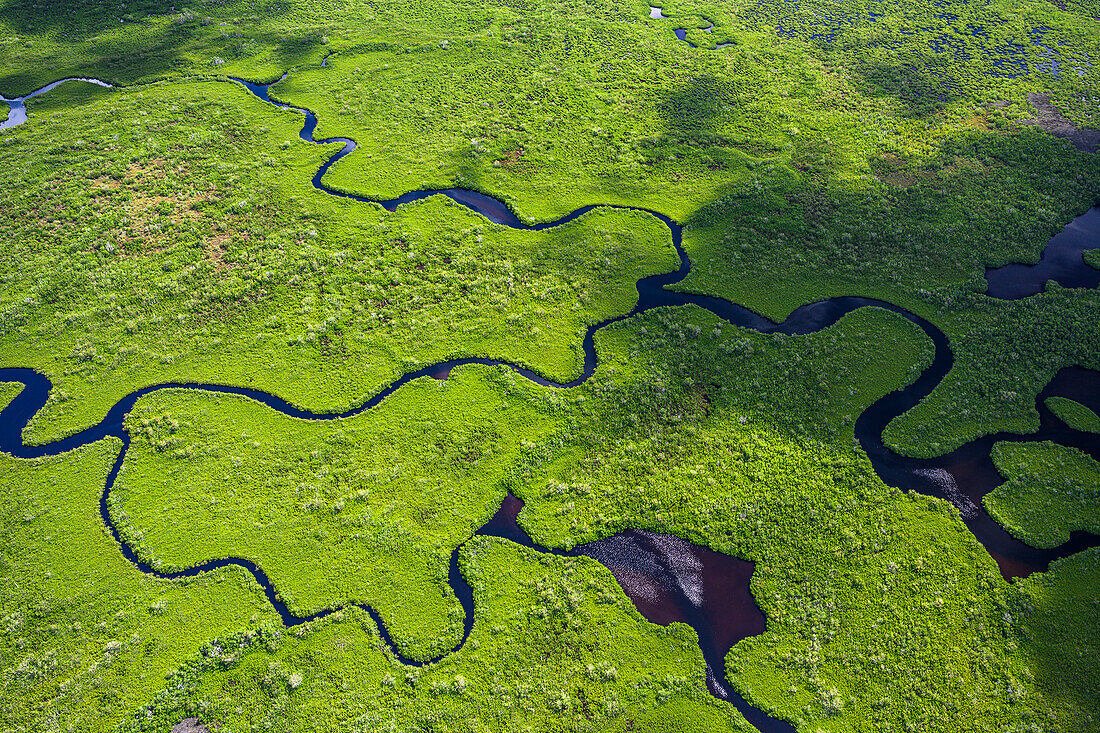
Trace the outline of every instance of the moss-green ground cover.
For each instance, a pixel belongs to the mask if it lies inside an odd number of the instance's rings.
[[[822,60],[845,68],[871,90],[903,100],[914,113],[929,113],[966,97],[994,101],[1007,89],[1041,84],[1057,90],[1079,122],[1096,126],[1100,110],[1093,92],[1100,77],[1090,61],[1097,51],[1098,14],[1084,7],[1056,6],[1046,3],[978,3],[948,0],[930,4],[914,0],[886,3],[859,0],[825,7],[810,2],[762,0],[742,3],[732,17],[770,26],[777,34],[808,45]]]
[[[247,399],[182,390],[159,392],[140,401],[126,421],[133,443],[111,498],[113,515],[122,533],[149,563],[166,570],[185,568],[222,555],[245,557],[261,565],[292,609],[300,615],[359,601],[377,608],[405,654],[418,658],[435,656],[455,645],[461,630],[461,609],[446,589],[447,564],[452,550],[491,516],[509,488],[518,489],[515,465],[557,428],[576,392],[583,405],[585,387],[563,392],[534,386],[508,369],[464,366],[443,383],[424,377],[401,388],[377,407],[352,418],[322,422],[289,418]],[[816,402],[796,417],[835,413],[837,424],[795,424],[811,434],[848,434],[858,409],[847,404],[882,389],[877,385],[852,385],[841,376],[823,389],[814,375],[800,375]],[[837,334],[794,339],[810,348],[809,363],[831,357],[824,365],[847,374],[855,359],[871,359],[850,329]],[[568,536],[537,534],[552,546],[571,546],[594,532],[603,537],[641,521],[634,510],[595,529],[570,520]],[[927,349],[911,331],[894,325],[898,365],[929,358]],[[715,346],[741,350],[766,349],[772,339],[727,326]],[[873,311],[845,322],[893,323],[898,318]],[[613,351],[603,359],[614,358],[609,373],[620,372],[622,355]],[[723,325],[699,316],[711,337]],[[762,377],[771,365],[766,361],[757,366]],[[690,323],[688,333],[704,327]]]
[[[1002,431],[1028,433],[1039,429],[1039,416],[1036,405],[1038,394],[1063,366],[1078,365],[1100,369],[1100,292],[1093,290],[1069,290],[1056,285],[1049,291],[1018,301],[999,301],[982,296],[958,297],[957,302],[969,305],[968,309],[947,305],[940,320],[950,338],[957,362],[951,371],[924,402],[889,424],[883,439],[891,448],[908,455],[931,456],[944,454],[981,435]]]
[[[325,49],[338,51],[327,67],[296,70],[274,93],[320,112],[320,134],[352,134],[362,148],[331,170],[325,181],[336,187],[385,197],[423,187],[459,185],[483,190],[511,202],[521,216],[544,220],[592,202],[647,204],[691,223],[684,244],[697,266],[683,288],[725,296],[779,317],[802,302],[837,294],[869,294],[914,308],[948,331],[960,354],[959,371],[916,413],[893,427],[890,445],[909,454],[934,455],[987,431],[1032,429],[1036,416],[1029,397],[1042,377],[1065,362],[1080,333],[1052,333],[1040,344],[1018,329],[1028,323],[1005,310],[1003,321],[972,328],[983,266],[1034,258],[1050,233],[1100,197],[1096,158],[1021,123],[1036,113],[1025,98],[1029,89],[1055,89],[1063,102],[1087,87],[1096,70],[1073,62],[1091,49],[1091,18],[1074,7],[1063,13],[1026,5],[1010,13],[954,5],[936,12],[910,2],[876,10],[851,5],[836,38],[812,38],[824,20],[787,7],[761,31],[759,22],[779,11],[770,5],[665,7],[683,19],[704,17],[747,34],[744,42],[716,53],[688,47],[667,33],[673,21],[652,19],[628,5],[437,6],[400,3],[371,7],[287,6],[261,19],[231,5],[172,19],[155,13],[136,24],[154,34],[191,32],[197,43],[250,45],[248,23],[274,23],[285,31],[279,43],[298,44],[279,69],[317,60]],[[225,52],[207,72],[276,78],[267,55]],[[936,84],[910,84],[887,57],[928,58]],[[249,363],[263,362],[287,392],[301,369],[269,353],[249,354]],[[114,34],[98,14],[75,13],[68,38]],[[293,230],[319,231],[318,246],[331,247],[331,234],[291,213],[285,224]],[[998,63],[1020,45],[1027,73],[1007,76]],[[426,340],[409,322],[395,322],[383,348],[413,332],[417,347]],[[324,340],[333,314],[326,312],[299,335]],[[1071,294],[1052,317],[1096,310]],[[228,333],[209,336],[237,355],[246,347],[229,339],[242,330],[235,323]],[[1004,370],[991,360],[1054,363],[1058,365]],[[373,386],[344,383],[338,390],[369,394]],[[39,40],[9,8],[9,24]],[[200,69],[178,58],[172,75]],[[289,138],[297,160],[315,156]],[[181,45],[164,37],[155,57]],[[381,380],[401,369],[393,363],[377,369]],[[987,389],[979,382],[995,372],[1002,382]],[[913,96],[937,100],[931,107],[913,107]],[[1044,69],[1051,53],[1065,73]],[[485,343],[453,353],[488,353]],[[936,28],[956,39],[942,48]],[[53,167],[67,169],[73,154],[69,151]],[[153,138],[171,137],[167,119]],[[249,140],[257,155],[271,145]],[[933,415],[936,431],[923,431]],[[487,323],[469,329],[485,335]]]
[[[262,12],[251,2],[225,2],[205,0],[190,4],[188,9],[158,0],[113,4],[88,0],[61,0],[48,6],[11,0],[0,5],[0,25],[4,30],[0,47],[6,62],[0,82],[0,92],[9,97],[26,93],[58,78],[90,74],[118,84],[198,73],[211,73],[244,65],[260,73],[276,76],[290,66],[320,59],[324,48],[323,18],[327,9],[331,13],[333,4],[303,3],[280,9],[269,4]]]
[[[810,729],[848,729],[869,720],[876,730],[958,730],[1005,730],[1056,717],[1080,721],[1096,713],[1084,697],[1049,697],[1036,676],[1050,650],[1025,650],[1017,639],[1026,633],[1062,640],[1069,630],[1093,640],[1097,632],[1083,616],[1055,620],[1016,615],[1017,591],[1002,580],[995,565],[945,501],[903,495],[881,484],[851,440],[851,418],[874,399],[911,379],[930,357],[930,346],[915,326],[876,308],[849,315],[831,329],[806,337],[769,337],[733,328],[696,308],[653,311],[599,333],[600,367],[591,382],[569,391],[524,387],[558,415],[552,438],[531,440],[531,448],[514,455],[510,486],[528,503],[519,520],[538,542],[565,547],[634,526],[670,532],[758,562],[752,589],[770,624],[766,633],[738,644],[728,657],[732,682],[756,705]],[[513,661],[494,662],[477,625],[470,643],[420,677],[435,684],[402,687],[405,672],[379,652],[359,683],[347,678],[345,655],[375,634],[370,623],[353,615],[354,634],[334,643],[327,630],[292,644],[294,651],[231,653],[230,671],[218,672],[219,663],[185,672],[185,690],[158,701],[154,721],[205,710],[210,719],[253,723],[287,715],[302,728],[331,729],[351,720],[402,727],[410,719],[444,721],[455,730],[507,729],[517,715],[559,715],[537,729],[554,729],[570,711],[600,711],[608,698],[586,670],[547,684],[548,690],[566,690],[567,698],[516,692],[517,684],[500,682],[493,703],[482,703],[478,684],[492,684],[457,665],[476,653],[480,662],[510,681]],[[182,426],[156,452],[139,426],[148,409],[161,413],[160,395],[143,401],[133,416],[135,468],[174,451],[181,465],[209,466],[249,448],[251,433],[240,430],[248,413],[270,414],[267,409],[240,399],[233,430],[209,430],[193,443],[184,419],[212,397],[174,391],[161,420],[177,419]],[[135,487],[160,495],[172,517],[200,493],[191,474],[161,479],[152,471],[140,479],[128,465],[116,506],[129,513]],[[419,388],[427,398],[484,378],[514,410],[521,404],[501,372],[476,366],[455,374],[456,387],[417,381],[378,408],[378,419]],[[292,483],[306,476],[337,487],[343,479],[317,475],[325,454],[306,439],[295,445],[274,441]],[[540,635],[517,629],[514,612],[498,629],[522,660]],[[478,613],[496,614],[482,594],[507,598],[509,591],[480,580],[468,567]],[[142,546],[155,553],[167,546],[148,541],[171,523],[149,518]],[[322,558],[341,552],[336,533],[312,537]],[[232,477],[219,499],[240,502],[247,488]],[[258,558],[279,586],[277,553]],[[218,511],[192,500],[191,522]],[[246,505],[237,516],[243,526],[264,510]],[[254,459],[237,470],[250,477],[268,467]],[[624,680],[623,663],[591,656],[595,671],[606,660]],[[376,683],[387,705],[357,690]],[[580,729],[601,730],[599,715]],[[462,525],[460,512],[438,520]],[[427,691],[433,701],[425,712],[419,697]],[[325,423],[316,429],[343,432],[344,427]],[[294,690],[288,682],[296,673],[304,679]],[[1074,688],[1062,677],[1059,696]],[[468,686],[455,693],[458,674]]]
[[[1100,433],[1100,417],[1089,408],[1071,399],[1060,397],[1048,397],[1045,401],[1046,406],[1058,417],[1071,427],[1078,430],[1086,432]]]
[[[142,400],[126,420],[133,443],[111,498],[113,513],[122,533],[147,561],[162,569],[180,569],[222,556],[246,557],[262,567],[292,611],[303,617],[322,609],[363,602],[378,610],[404,655],[421,659],[438,656],[456,645],[462,633],[463,611],[446,584],[451,551],[493,515],[514,479],[509,475],[525,444],[542,439],[555,425],[530,382],[491,367],[456,369],[445,383],[425,377],[404,386],[380,405],[353,418],[322,422],[289,418],[246,398],[211,395],[182,390],[158,393]]]
[[[504,540],[478,537],[463,549],[463,570],[474,586],[476,618],[471,636],[459,652],[425,669],[403,667],[384,651],[371,618],[355,609],[291,634],[239,638],[185,668],[173,682],[182,682],[151,705],[152,717],[138,713],[124,731],[157,730],[192,713],[221,722],[230,730],[316,730],[589,731],[674,730],[753,731],[730,705],[706,694],[703,661],[692,629],[678,624],[664,629],[642,619],[609,572],[593,560],[544,557]]]
[[[384,46],[371,52],[338,54],[323,68],[305,69],[273,87],[277,97],[315,110],[319,116],[318,136],[349,136],[360,142],[360,148],[326,174],[326,185],[375,198],[390,198],[409,190],[458,186],[478,189],[508,201],[521,216],[550,221],[580,206],[595,203],[616,203],[655,208],[681,221],[732,188],[748,185],[761,176],[785,179],[798,176],[790,167],[791,126],[802,125],[814,140],[834,139],[839,173],[849,180],[870,174],[866,161],[872,147],[860,134],[859,107],[827,103],[842,91],[837,84],[812,66],[806,78],[783,75],[766,82],[766,68],[804,60],[781,49],[737,52],[720,56],[685,55],[680,41],[646,43],[645,28],[596,27],[580,34],[567,27],[513,40],[505,36],[407,46]]]
[[[676,267],[668,230],[650,215],[603,209],[544,233],[505,230],[439,197],[391,212],[315,192],[308,179],[334,150],[299,141],[300,116],[264,105],[218,75],[270,80],[336,52],[326,67],[295,70],[272,94],[320,113],[319,135],[350,134],[361,148],[330,170],[326,185],[385,198],[418,188],[463,186],[501,197],[525,220],[548,220],[589,202],[648,206],[685,222],[684,245],[695,266],[682,289],[723,296],[780,320],[800,304],[836,295],[871,295],[914,310],[948,334],[957,364],[926,402],[890,425],[887,444],[908,454],[934,456],[993,430],[1033,431],[1036,394],[1063,365],[1100,368],[1096,292],[1058,289],[1012,303],[985,297],[984,267],[1035,259],[1051,234],[1100,198],[1100,161],[1031,125],[1030,92],[1048,92],[1074,124],[1097,126],[1098,8],[1094,0],[916,3],[665,2],[665,21],[637,2],[229,2],[108,4],[65,0],[50,7],[0,0],[0,92],[12,97],[61,76],[87,74],[138,87],[116,91],[69,84],[31,102],[29,122],[0,134],[0,364],[42,369],[57,387],[26,437],[40,443],[93,424],[125,393],[176,379],[260,387],[313,410],[347,409],[410,369],[468,354],[507,359],[563,381],[579,374],[584,328],[632,307],[637,278]],[[520,522],[542,543],[562,548],[635,526],[670,532],[758,562],[752,585],[769,630],[730,651],[731,682],[757,705],[808,730],[1093,731],[1098,722],[1097,552],[1082,553],[1012,586],[945,502],[901,495],[878,480],[851,438],[854,418],[876,398],[913,379],[932,354],[914,326],[884,311],[865,310],[812,337],[759,336],[692,308],[656,311],[600,332],[597,376],[576,390],[534,388],[508,371],[475,367],[405,386],[374,411],[341,422],[301,423],[245,399],[166,391],[141,401],[126,424],[135,439],[110,509],[143,557],[170,568],[230,554],[254,558],[297,611],[369,601],[405,651],[420,659],[446,650],[459,638],[460,610],[446,586],[446,560],[511,488],[528,503]],[[738,716],[703,693],[701,659],[690,632],[646,625],[598,564],[533,556],[501,541],[475,539],[464,552],[479,615],[470,644],[420,674],[391,660],[368,617],[354,610],[288,636],[247,574],[230,570],[175,584],[139,576],[99,524],[97,498],[118,443],[106,441],[54,459],[4,462],[2,721],[13,729],[109,730],[120,720],[162,730],[191,712],[236,729],[673,730],[738,728]],[[1095,463],[1063,447],[999,445],[996,459],[1009,480],[986,501],[1013,533],[1044,546],[1093,523]],[[174,690],[162,678],[189,657]],[[685,26],[693,50],[672,34]]]
[[[28,440],[41,442],[95,423],[117,399],[140,387],[167,381],[198,381],[255,386],[315,410],[343,410],[360,402],[405,372],[451,357],[482,356],[511,360],[563,381],[580,375],[584,328],[634,306],[637,278],[677,267],[667,227],[650,215],[603,208],[550,231],[522,232],[499,227],[440,196],[389,213],[375,205],[336,199],[309,186],[312,171],[333,151],[297,140],[302,116],[271,109],[234,83],[163,84],[121,93],[68,84],[33,102],[41,117],[0,137],[4,206],[25,213],[4,219],[0,311],[0,364],[36,367],[51,377],[57,389],[29,432]]]
[[[120,447],[118,440],[105,440],[59,456],[31,461],[0,455],[0,622],[0,717],[6,730],[110,730],[165,686],[164,676],[197,652],[205,640],[279,619],[258,586],[245,571],[231,567],[183,581],[160,581],[143,575],[124,558],[99,518],[99,494]]]
[[[0,411],[6,406],[18,395],[22,388],[22,384],[14,383],[0,382]]]
[[[1100,270],[1100,249],[1086,251],[1083,256],[1086,263],[1095,268]]]
[[[1072,448],[1048,442],[1015,444],[1002,442],[995,446],[992,454],[996,467],[1007,481],[985,496],[984,502],[990,513],[1014,535],[1034,546],[1042,548],[1055,547],[1069,540],[1071,530],[1086,530],[1100,535],[1100,464],[1090,456]]]
[[[699,699],[699,665],[690,640],[674,627],[666,633],[640,620],[609,576],[595,563],[534,557],[504,540],[477,541],[465,566],[476,588],[494,588],[496,592],[477,591],[478,620],[468,645],[458,654],[423,672],[401,669],[377,649],[378,639],[368,618],[356,612],[317,624],[301,635],[263,635],[225,639],[174,678],[183,688],[161,695],[151,707],[152,720],[142,712],[124,731],[157,730],[192,713],[227,722],[230,730],[251,730],[267,724],[277,730],[404,730],[433,726],[457,731],[506,730],[692,731],[736,729],[722,704]],[[1100,554],[1093,550],[1053,564],[1050,573],[1037,574],[1010,591],[991,630],[1009,652],[1017,678],[1002,678],[1001,695],[1046,707],[1043,716],[1025,724],[991,729],[1089,731],[1095,722],[1095,661],[1100,649],[1100,634],[1092,611],[1100,569]],[[963,719],[938,727],[929,720],[909,718],[898,730],[980,730]],[[861,729],[840,715],[807,728],[827,730]],[[639,676],[635,664],[665,663]],[[623,683],[645,679],[646,694]],[[894,730],[879,720],[873,730]],[[630,653],[633,648],[650,654],[649,659]],[[878,700],[873,707],[885,709],[889,701]],[[988,675],[989,659],[982,659],[983,672]],[[575,629],[567,621],[584,619]],[[511,637],[511,627],[525,632]]]
[[[1100,580],[1100,552],[1095,548],[1053,563],[1048,572],[1034,575],[1019,584],[1019,595],[1011,616],[1020,624],[1013,640],[1027,658],[1024,676],[1034,677],[1036,693],[1049,709],[1046,725],[1053,730],[1086,731],[1096,728],[1100,718],[1093,703],[1100,691],[1094,671],[1100,654],[1100,631],[1096,611],[1096,587]]]
[[[938,455],[987,432],[1035,429],[1034,395],[1060,366],[1095,359],[1096,309],[1089,296],[1074,291],[1050,300],[1008,305],[983,299],[985,267],[1035,259],[1050,236],[1100,198],[1100,162],[1042,131],[1021,125],[1036,111],[1017,88],[1035,88],[1035,75],[1011,79],[970,63],[973,84],[956,89],[945,103],[915,114],[903,93],[884,94],[881,85],[836,70],[847,63],[835,48],[760,38],[716,54],[688,53],[682,44],[638,46],[632,34],[596,24],[581,35],[567,26],[516,37],[487,33],[461,41],[377,44],[367,52],[339,53],[324,67],[300,71],[274,87],[275,96],[319,111],[319,135],[348,135],[360,142],[360,149],[328,171],[326,185],[384,199],[408,190],[459,185],[497,195],[530,220],[548,220],[596,200],[655,207],[689,224],[683,242],[696,267],[680,289],[728,297],[779,320],[798,305],[825,297],[855,294],[884,298],[922,313],[949,334],[959,358],[957,369],[924,406],[891,428],[890,446],[910,455]],[[906,7],[902,15],[920,27],[922,7]],[[595,64],[610,47],[616,63]],[[949,21],[966,30],[980,19]],[[999,45],[979,35],[976,44]]]
[[[800,304],[838,295],[867,295],[900,304],[929,319],[947,334],[956,358],[954,369],[925,402],[891,424],[886,444],[908,455],[940,455],[978,436],[1000,430],[1030,432],[1039,426],[1034,398],[1061,367],[1077,364],[1098,367],[1096,291],[1060,288],[1020,301],[1003,301],[985,297],[984,267],[1033,258],[1063,223],[1088,208],[1099,197],[1100,166],[1095,155],[1078,152],[1038,131],[1006,136],[970,133],[943,142],[943,157],[929,169],[929,177],[904,187],[885,185],[859,193],[826,183],[818,187],[777,186],[760,194],[749,189],[716,202],[693,219],[683,242],[696,267],[679,288],[721,295],[779,320]],[[1051,213],[1051,227],[1042,224]]]
[[[670,531],[758,563],[751,588],[768,620],[768,632],[735,645],[728,659],[732,682],[756,705],[811,730],[872,725],[875,730],[904,730],[908,722],[926,730],[1001,730],[1038,715],[1029,701],[1007,699],[1004,685],[1014,684],[1021,670],[1005,645],[1001,615],[1007,589],[994,564],[964,528],[956,512],[942,501],[900,495],[877,480],[861,453],[852,449],[849,420],[878,396],[906,382],[930,356],[927,342],[913,326],[891,314],[870,310],[848,316],[831,329],[809,337],[776,338],[732,332],[705,313],[682,309],[648,313],[630,327],[615,327],[601,334],[604,359],[568,439],[533,465],[520,521],[539,541],[569,544],[604,535],[627,525]]]

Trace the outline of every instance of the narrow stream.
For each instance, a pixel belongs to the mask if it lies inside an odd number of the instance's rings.
[[[94,78],[78,77],[68,77],[48,84],[23,96],[10,99],[0,96],[0,101],[9,104],[9,113],[7,119],[0,123],[0,129],[5,129],[17,126],[27,121],[26,100],[45,93],[64,83],[72,81],[79,81],[96,85],[107,88],[112,88],[111,84]]]
[[[216,559],[177,573],[161,573],[140,559],[120,536],[108,512],[108,498],[131,443],[122,421],[139,398],[161,389],[183,388],[247,396],[292,417],[325,421],[368,411],[409,381],[424,376],[443,378],[455,367],[466,364],[504,365],[537,384],[560,388],[578,386],[592,377],[597,365],[593,334],[605,326],[657,307],[696,304],[735,325],[764,333],[809,334],[830,327],[845,315],[864,307],[879,307],[896,313],[920,327],[936,345],[935,359],[917,381],[876,401],[856,420],[855,433],[878,475],[889,485],[945,498],[958,506],[967,525],[997,561],[1006,579],[1045,569],[1051,560],[1100,544],[1100,537],[1078,531],[1068,543],[1052,550],[1037,550],[1013,538],[981,509],[981,497],[1002,482],[988,457],[994,442],[1050,440],[1079,448],[1100,460],[1100,436],[1073,430],[1049,413],[1042,401],[1049,395],[1062,395],[1089,404],[1100,390],[1100,373],[1079,369],[1063,369],[1037,399],[1042,421],[1039,432],[1033,435],[999,434],[974,441],[944,457],[928,460],[900,457],[884,447],[880,436],[888,421],[912,408],[941,381],[953,365],[954,357],[945,335],[925,319],[884,301],[858,297],[838,297],[802,306],[777,324],[743,307],[719,298],[675,292],[665,289],[686,277],[692,265],[682,248],[682,226],[661,213],[637,207],[614,206],[649,213],[668,226],[681,264],[675,272],[647,277],[637,282],[638,302],[629,314],[611,318],[588,328],[583,341],[584,367],[581,376],[564,384],[548,380],[534,372],[499,360],[475,358],[449,360],[406,374],[356,408],[340,413],[313,413],[260,390],[215,384],[165,383],[138,390],[118,401],[98,424],[47,445],[24,445],[21,434],[33,416],[46,404],[52,385],[47,377],[31,369],[0,369],[0,381],[19,382],[25,387],[0,414],[0,449],[23,459],[56,454],[114,435],[124,444],[108,476],[100,501],[100,514],[126,558],[144,573],[164,578],[191,576],[233,564],[250,571],[288,628],[327,615],[330,609],[305,617],[293,616],[260,566],[241,558]],[[702,548],[672,536],[632,529],[565,553],[536,545],[515,522],[523,503],[509,495],[493,518],[476,533],[504,537],[542,552],[594,557],[610,569],[642,614],[655,623],[686,622],[696,630],[708,669],[708,686],[712,694],[733,703],[760,731],[794,731],[792,726],[749,705],[728,685],[723,658],[733,643],[764,630],[764,619],[748,590],[753,564]],[[484,194],[463,189],[414,191],[392,200],[378,201],[326,189],[321,179],[329,168],[356,148],[349,138],[313,139],[317,118],[311,111],[270,101],[269,86],[237,80],[260,99],[305,115],[301,138],[310,142],[344,144],[313,176],[314,187],[333,195],[379,204],[391,211],[403,203],[442,194],[499,224],[523,230],[540,230],[562,225],[598,207],[584,206],[552,222],[530,225],[520,221],[504,203]],[[449,583],[466,612],[462,646],[474,625],[472,590],[458,569],[458,548],[451,556]],[[421,666],[399,653],[382,619],[369,607],[359,606],[372,616],[395,656],[406,664]]]
[[[538,551],[568,557],[585,556],[595,559],[609,569],[641,614],[650,622],[665,625],[674,622],[686,623],[696,630],[706,665],[707,686],[712,695],[730,702],[759,730],[769,733],[794,733],[794,728],[789,723],[770,717],[751,705],[728,684],[725,672],[725,655],[736,642],[765,631],[765,618],[748,589],[755,564],[701,547],[675,536],[639,530],[628,530],[604,539],[580,545],[568,552],[550,549],[536,544],[516,522],[524,503],[510,493],[491,520],[478,530],[476,534],[501,537]],[[472,629],[472,592],[458,571],[457,550],[452,554],[450,578],[453,587],[462,589],[467,614],[466,637]]]

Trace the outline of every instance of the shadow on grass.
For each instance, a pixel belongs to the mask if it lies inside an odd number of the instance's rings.
[[[855,66],[855,71],[867,85],[873,95],[894,97],[901,102],[911,116],[922,117],[934,114],[948,105],[963,98],[959,84],[952,73],[934,58],[928,57],[922,60],[904,62],[875,60],[861,62]]]
[[[80,0],[64,0],[45,14],[40,7],[12,3],[0,7],[0,25],[6,24],[23,37],[23,54],[0,68],[0,92],[9,97],[23,94],[64,76],[93,76],[118,85],[179,75],[217,72],[220,63],[247,60],[260,50],[259,64],[284,70],[309,63],[316,63],[326,52],[328,26],[287,27],[279,24],[279,17],[265,16],[261,25],[250,24],[247,35],[227,32],[217,20],[158,0],[116,7]],[[42,62],[63,38],[67,52],[50,56],[47,64]],[[228,17],[232,8],[222,8],[219,17]],[[252,52],[246,51],[246,44],[253,44]]]
[[[730,80],[720,80],[712,76],[706,75],[693,77],[685,82],[659,92],[656,109],[664,127],[664,136],[670,143],[703,142],[713,142],[716,133],[718,120],[724,105],[731,103],[733,99]]]
[[[0,21],[21,34],[48,33],[61,30],[69,31],[71,40],[78,42],[109,28],[117,28],[120,24],[120,18],[143,18],[149,15],[164,15],[175,11],[174,0],[131,0],[123,5],[92,0],[53,0],[48,4],[39,4],[28,2],[9,1],[0,6]]]

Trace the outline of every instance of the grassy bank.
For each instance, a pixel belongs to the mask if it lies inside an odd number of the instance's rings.
[[[316,411],[340,411],[358,404],[403,373],[445,359],[476,355],[509,360],[563,381],[579,375],[583,363],[582,338],[587,326],[630,309],[636,300],[635,280],[678,266],[667,226],[645,213],[600,209],[554,230],[527,233],[497,226],[440,196],[390,214],[376,205],[336,199],[310,187],[309,178],[331,150],[296,139],[302,116],[272,109],[230,82],[203,82],[113,92],[69,84],[35,100],[38,118],[2,136],[3,206],[23,213],[0,224],[9,246],[0,257],[0,365],[38,368],[53,380],[56,389],[28,432],[28,440],[41,443],[92,424],[119,398],[140,387],[171,380],[256,386]]]
[[[1046,406],[1058,417],[1074,429],[1086,432],[1100,433],[1100,417],[1089,408],[1073,400],[1061,397],[1048,397],[1045,402]]]
[[[294,634],[239,637],[185,667],[173,680],[177,685],[124,727],[123,731],[153,731],[193,714],[218,720],[234,731],[267,724],[278,730],[401,729],[593,731],[684,730],[700,723],[715,731],[752,731],[730,704],[716,701],[706,693],[703,661],[692,629],[678,624],[662,629],[643,620],[607,570],[592,560],[541,556],[501,539],[477,538],[463,551],[463,571],[474,587],[477,615],[473,632],[460,652],[424,669],[404,668],[383,651],[372,621],[358,610],[316,623]]]
[[[110,730],[166,686],[165,676],[197,652],[206,640],[214,636],[235,633],[278,618],[249,574],[230,568],[181,581],[161,581],[142,575],[122,555],[99,518],[98,501],[106,475],[121,445],[111,438],[53,458],[26,461],[0,455],[0,535],[5,551],[0,562],[0,607],[3,611],[0,645],[0,716],[12,730],[41,730],[52,726],[74,730]]]
[[[426,377],[406,385],[375,408],[354,418],[321,422],[289,418],[245,398],[210,395],[181,390],[158,393],[142,400],[126,420],[134,441],[111,499],[112,516],[145,559],[162,569],[178,569],[223,556],[247,557],[263,568],[284,601],[299,615],[364,602],[377,610],[404,655],[421,660],[440,655],[456,645],[462,633],[463,610],[446,584],[451,552],[494,514],[512,483],[511,468],[527,445],[544,437],[556,422],[528,381],[486,366],[455,369],[446,383]]]

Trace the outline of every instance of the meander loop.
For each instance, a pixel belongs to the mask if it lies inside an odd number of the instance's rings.
[[[236,79],[262,100],[306,115],[300,137],[314,143],[342,142],[344,147],[320,167],[312,179],[315,187],[329,194],[380,205],[391,211],[403,203],[441,194],[498,224],[522,230],[542,230],[562,225],[600,207],[635,210],[654,216],[668,227],[681,264],[675,272],[650,276],[637,281],[638,302],[628,314],[610,318],[588,328],[583,339],[584,367],[580,376],[568,382],[554,382],[529,369],[494,359],[475,357],[447,360],[406,374],[353,409],[340,413],[313,413],[260,390],[224,385],[176,382],[153,385],[136,391],[118,401],[99,423],[73,435],[42,445],[25,445],[22,439],[23,430],[47,401],[53,383],[33,369],[0,368],[0,381],[21,383],[24,388],[0,413],[0,449],[22,459],[56,455],[113,435],[124,444],[108,476],[100,500],[100,515],[126,558],[142,572],[166,579],[192,576],[234,564],[252,573],[287,628],[321,618],[339,609],[325,609],[308,616],[296,616],[286,607],[261,567],[244,558],[217,558],[178,572],[161,572],[140,558],[120,535],[110,515],[110,493],[131,443],[123,419],[141,397],[162,389],[191,389],[249,397],[291,417],[316,420],[340,419],[368,411],[412,379],[446,373],[458,366],[475,364],[507,367],[537,384],[563,389],[581,385],[593,375],[598,364],[593,335],[603,327],[658,307],[696,305],[736,326],[764,333],[811,334],[832,326],[846,314],[868,306],[891,311],[917,325],[935,344],[934,360],[915,382],[876,401],[857,417],[854,433],[880,478],[889,485],[945,498],[957,505],[966,524],[997,561],[1006,577],[1022,576],[1047,567],[1050,561],[1100,544],[1100,537],[1076,531],[1069,542],[1052,550],[1037,550],[1013,538],[980,508],[980,497],[1001,482],[994,478],[960,491],[954,481],[943,478],[961,461],[982,463],[987,476],[992,465],[988,454],[996,441],[1035,441],[1053,438],[1100,458],[1100,436],[1075,431],[1051,416],[1043,404],[1045,397],[1056,393],[1057,378],[1040,393],[1037,406],[1043,419],[1039,432],[1031,435],[999,434],[980,438],[939,459],[917,459],[898,456],[882,445],[881,432],[892,419],[914,407],[940,383],[955,361],[946,336],[930,322],[895,305],[875,299],[850,296],[833,298],[801,306],[778,324],[725,299],[667,290],[686,277],[692,265],[682,247],[682,227],[664,214],[640,207],[587,205],[551,222],[532,225],[522,222],[503,202],[481,193],[464,189],[414,191],[392,200],[378,201],[326,188],[321,180],[330,167],[355,149],[355,141],[345,138],[313,139],[317,121],[312,111],[271,102],[267,86]],[[724,650],[709,647],[699,626],[694,623],[708,667],[708,688],[718,697],[730,701],[761,731],[794,731],[794,727],[751,706],[729,686],[725,675]],[[589,546],[566,553],[536,545],[515,523],[515,497],[509,497],[496,516],[475,533],[504,536],[541,552],[570,556],[600,554]],[[472,590],[457,566],[460,547],[452,552],[448,581],[465,611],[463,637],[453,651],[460,649],[472,630],[474,618]],[[424,663],[404,656],[375,609],[356,604],[373,618],[385,643],[400,662],[415,666],[437,662],[451,651]],[[1080,370],[1083,379],[1100,384],[1099,374]],[[511,526],[500,518],[511,501]]]

